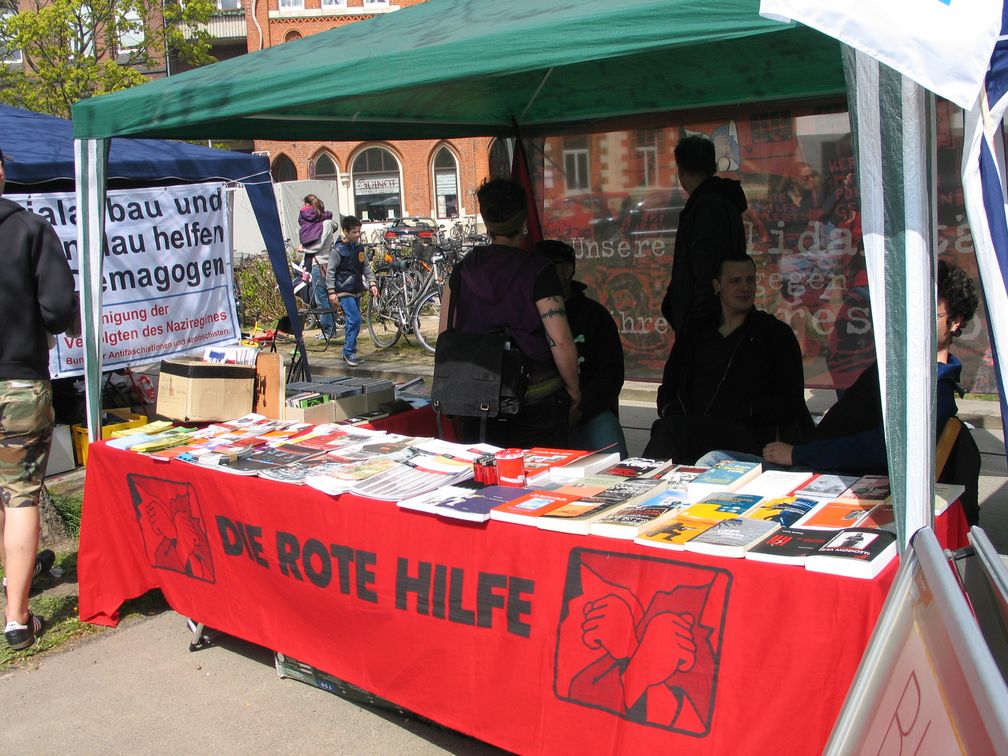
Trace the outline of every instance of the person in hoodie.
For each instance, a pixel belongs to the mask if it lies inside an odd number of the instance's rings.
[[[716,176],[715,148],[712,141],[703,136],[693,135],[681,139],[675,148],[674,153],[680,183],[689,195],[681,213],[675,241],[671,278],[660,311],[677,335],[689,320],[715,315],[720,307],[711,285],[718,262],[726,257],[739,257],[747,252],[741,213],[749,207],[739,181]]]
[[[53,432],[52,394],[49,370],[48,338],[79,325],[73,277],[58,236],[46,220],[9,200],[0,198],[0,253],[4,262],[0,270],[0,354],[0,553],[6,576],[6,612],[5,639],[10,648],[17,650],[32,646],[45,627],[45,621],[29,611],[28,596],[33,576],[52,566],[52,552],[36,554],[40,533],[39,499]],[[0,195],[5,184],[5,161],[0,150]]]
[[[576,349],[567,319],[562,287],[551,260],[523,249],[527,208],[525,190],[515,181],[498,178],[483,183],[477,193],[478,206],[492,243],[472,249],[455,268],[442,294],[440,332],[452,327],[468,333],[482,333],[506,328],[530,364],[532,372],[522,411],[516,415],[489,419],[485,441],[497,446],[522,448],[541,447],[563,448],[567,445],[569,413],[581,403]],[[478,440],[479,419],[467,418],[462,422],[463,440],[467,442]],[[454,323],[448,323],[448,313],[454,308]]]
[[[787,324],[755,307],[756,270],[752,258],[744,255],[722,259],[715,268],[711,285],[719,305],[718,312],[693,318],[676,336],[657,395],[659,416],[653,425],[644,456],[690,464],[709,452],[728,448],[749,454],[759,454],[766,444],[781,439],[794,443],[805,440],[813,425],[804,400],[804,380],[802,356],[795,334]]]
[[[304,255],[304,267],[310,275],[312,298],[312,306],[319,308],[327,308],[326,279],[329,255],[336,236],[336,225],[331,211],[326,210],[323,201],[313,194],[304,197],[304,204],[299,213],[299,238],[301,249]],[[323,335],[319,338],[331,339],[336,336],[336,322],[331,312],[321,312],[318,318]]]
[[[537,243],[535,251],[552,260],[556,268],[563,288],[568,320],[577,350],[582,399],[579,406],[572,411],[568,448],[593,451],[604,449],[618,452],[623,459],[627,456],[627,446],[619,418],[619,397],[624,381],[624,355],[618,328],[609,311],[600,303],[586,296],[587,285],[575,280],[575,251],[570,245],[558,240],[545,240]]]
[[[778,442],[767,444],[762,453],[764,460],[774,465],[853,474],[888,474],[888,460],[884,434],[878,363],[874,361],[823,417],[806,443],[794,445]],[[958,387],[963,364],[950,351],[953,341],[975,314],[979,301],[976,285],[961,268],[939,260],[937,274],[937,338],[936,342],[937,384],[936,427],[939,435],[947,420],[958,412],[954,394],[964,392]],[[971,525],[978,521],[977,481],[980,455],[976,453],[975,475],[962,471],[961,480],[942,481],[963,483],[967,489],[962,502]]]

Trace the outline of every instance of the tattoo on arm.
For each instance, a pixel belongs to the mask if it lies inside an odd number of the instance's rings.
[[[544,321],[551,317],[562,316],[566,316],[566,310],[562,307],[554,308],[552,307],[541,313],[541,317]]]

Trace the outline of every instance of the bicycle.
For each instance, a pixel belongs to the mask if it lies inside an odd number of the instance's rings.
[[[381,349],[391,348],[403,335],[414,334],[421,346],[430,352],[434,353],[439,328],[441,292],[450,272],[455,256],[454,252],[431,246],[429,265],[426,274],[418,286],[411,274],[411,263],[409,259],[395,259],[388,263],[388,272],[378,277],[379,298],[372,301],[367,315],[368,329],[375,346]],[[420,252],[421,256],[426,256],[426,252]]]

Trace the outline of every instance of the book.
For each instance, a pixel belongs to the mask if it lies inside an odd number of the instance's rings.
[[[490,515],[491,519],[518,524],[535,525],[538,518],[548,512],[572,501],[573,497],[548,491],[532,490],[519,497],[492,509]]]
[[[582,450],[569,450],[535,447],[525,451],[523,461],[526,480],[529,484],[537,484],[549,479],[551,469],[567,465],[590,454],[590,452]]]
[[[292,444],[276,447],[266,446],[258,447],[241,454],[235,459],[219,465],[219,469],[226,472],[242,475],[257,475],[264,471],[284,466],[294,462],[300,462],[313,457],[321,457],[324,453],[316,449],[298,447]]]
[[[589,534],[616,538],[633,539],[656,524],[662,519],[686,506],[680,492],[665,490],[637,503],[622,505],[589,522]]]
[[[858,521],[876,506],[876,502],[863,502],[847,500],[838,500],[836,501],[823,501],[803,517],[794,523],[795,527],[805,528],[838,530],[857,526]]]
[[[762,473],[742,486],[736,491],[746,494],[757,494],[763,497],[781,497],[790,495],[795,489],[803,485],[812,477],[813,473],[805,472],[774,470],[764,470]]]
[[[629,457],[601,470],[599,474],[627,477],[659,477],[665,472],[672,468],[676,467],[675,463],[665,460],[658,460],[641,457]]]
[[[762,467],[761,463],[755,462],[743,462],[728,460],[717,464],[695,478],[687,484],[687,494],[695,500],[699,500],[708,494],[723,491],[734,491],[761,473]]]
[[[617,507],[635,503],[650,497],[666,488],[664,481],[641,478],[624,478],[618,483],[592,496],[581,498],[545,513],[537,519],[536,526],[543,529],[579,534],[588,534],[592,519]]]
[[[580,498],[593,496],[621,482],[626,479],[616,476],[604,475],[592,475],[579,480],[558,484],[554,484],[543,488],[553,492],[568,495],[574,498]]]
[[[960,498],[965,491],[965,487],[959,484],[943,483],[935,483],[935,506],[934,513],[936,517],[944,513],[948,508],[952,504]]]
[[[795,489],[792,493],[797,496],[810,497],[833,500],[837,498],[853,484],[858,480],[858,476],[850,476],[830,474],[816,474],[803,485]]]
[[[749,518],[776,522],[783,526],[791,526],[817,506],[821,505],[822,501],[814,498],[795,496],[785,496],[781,497],[764,499],[755,507],[744,515]]]
[[[619,461],[619,452],[594,452],[564,465],[550,468],[550,480],[556,483],[564,483],[579,480],[586,477],[598,474],[603,469]]]
[[[687,551],[725,557],[742,558],[748,549],[755,545],[780,528],[779,523],[771,520],[759,520],[741,517],[723,520],[686,542],[685,547]]]
[[[396,501],[473,477],[473,467],[471,461],[450,456],[446,454],[430,454],[411,449],[412,454],[399,460],[395,466],[376,475],[354,483],[349,490],[356,495],[387,501]]]
[[[315,473],[317,467],[324,463],[324,457],[317,457],[307,458],[303,461],[293,462],[283,466],[259,471],[258,476],[266,479],[298,485],[304,485],[306,477]]]
[[[459,500],[440,501],[434,504],[429,511],[435,515],[477,522],[484,522],[490,519],[490,513],[494,508],[517,498],[524,494],[524,489],[502,486],[487,486],[476,492],[468,491],[471,495],[467,498]]]
[[[896,534],[887,531],[864,528],[843,529],[805,558],[805,568],[808,570],[865,579],[873,579],[898,555],[897,539]]]
[[[806,555],[814,551],[833,537],[835,531],[813,530],[787,526],[783,526],[752,547],[745,554],[745,559],[782,564],[804,565]]]
[[[723,492],[710,494],[699,501],[691,504],[683,510],[684,514],[690,517],[717,521],[743,515],[754,508],[762,500],[758,495]]]
[[[429,513],[439,504],[451,504],[469,499],[475,494],[473,490],[446,485],[423,493],[419,495],[406,498],[398,501],[397,504],[400,508]]]
[[[716,525],[718,521],[701,518],[691,517],[680,511],[668,518],[663,520],[654,527],[637,536],[633,541],[642,545],[680,551],[685,550],[685,545],[689,540]]]
[[[710,468],[694,466],[679,465],[668,470],[662,474],[661,478],[667,482],[668,490],[678,492],[684,500],[692,502],[697,501],[700,497],[691,498],[688,493],[688,484],[702,473],[707,471]]]
[[[389,457],[373,457],[352,462],[328,462],[318,465],[311,474],[304,479],[305,484],[331,495],[338,495],[346,491],[354,484],[384,472],[397,466],[399,462]]]
[[[874,504],[883,503],[890,495],[890,483],[887,475],[865,475],[860,478],[836,498],[840,500],[866,502],[870,502]]]
[[[888,530],[895,533],[896,526],[894,509],[891,504],[883,503],[874,507],[856,522],[856,527]]]

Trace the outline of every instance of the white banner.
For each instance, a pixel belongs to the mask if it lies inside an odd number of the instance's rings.
[[[972,107],[981,89],[1001,23],[1002,0],[848,0],[842,3],[811,0],[761,0],[760,14],[779,19],[793,19],[835,38],[873,57],[937,94],[965,109]]]
[[[109,191],[106,206],[106,246],[102,272],[103,370],[109,370],[153,362],[206,346],[236,343],[239,332],[234,305],[230,233],[222,183]],[[44,217],[56,230],[75,278],[79,275],[75,195],[71,193],[4,195],[27,209]],[[50,372],[53,378],[83,374],[83,340],[60,335],[50,354]]]

